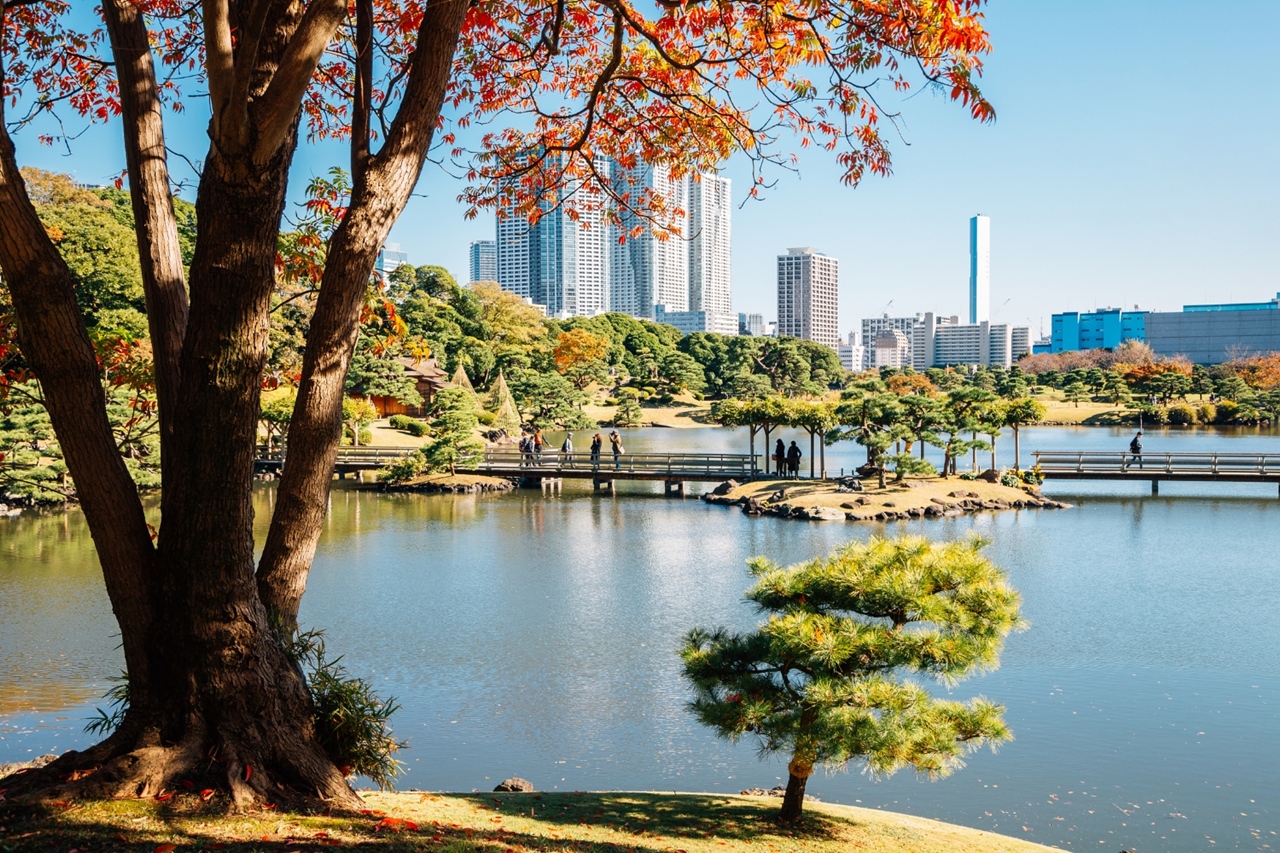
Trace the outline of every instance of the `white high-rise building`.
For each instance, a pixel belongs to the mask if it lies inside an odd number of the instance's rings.
[[[609,310],[609,249],[613,232],[606,219],[606,198],[603,191],[590,185],[584,178],[565,177],[557,192],[540,201],[541,216],[535,226],[519,215],[500,216],[497,225],[497,279],[502,287],[545,307],[551,316],[589,316]],[[601,178],[608,179],[609,163],[599,160],[594,167]],[[556,170],[560,163],[548,157],[547,168]],[[512,212],[513,203],[504,200],[506,214]]]
[[[530,224],[526,218],[515,211],[513,201],[503,198],[496,224],[495,258],[496,262],[496,279],[502,288],[527,299],[533,299],[535,278],[533,261],[536,226]]]
[[[838,260],[818,253],[814,248],[788,248],[788,254],[777,256],[778,313],[777,334],[815,341],[835,349],[839,341],[837,326],[838,302]]]
[[[990,217],[980,214],[972,217],[970,221],[970,272],[969,295],[969,324],[975,324],[990,321]]]
[[[858,373],[864,369],[864,346],[860,344],[857,332],[849,332],[847,339],[847,343],[843,341],[836,346],[837,353],[845,370]]]
[[[902,332],[908,341],[909,350],[906,357],[906,364],[912,364],[912,353],[911,349],[916,325],[922,321],[924,315],[920,314],[910,317],[893,317],[885,314],[880,317],[861,319],[861,339],[864,345],[863,370],[876,367],[876,350],[878,333],[887,330],[896,330]]]
[[[490,240],[478,240],[471,243],[469,250],[470,281],[474,283],[480,281],[498,281],[496,241]]]
[[[917,370],[958,365],[976,365],[1009,367],[1029,351],[1030,330],[1026,327],[1015,327],[1008,324],[995,324],[985,321],[975,324],[959,324],[955,322],[958,318],[935,317],[932,313],[927,313],[915,329],[915,342],[914,365]]]
[[[732,209],[731,180],[710,174],[704,174],[689,183],[689,310],[728,314],[731,309],[730,280],[731,213]]]
[[[618,195],[631,197],[642,210],[649,196],[661,198],[663,209],[656,222],[632,211],[621,211],[621,229],[628,236],[623,242],[613,241],[611,246],[610,309],[646,319],[654,319],[654,305],[662,304],[671,312],[689,311],[689,223],[688,180],[684,178],[673,179],[665,165],[641,165],[632,170],[624,170],[615,163],[613,167],[613,184]],[[638,227],[641,233],[632,237],[631,232]]]
[[[559,198],[543,202],[544,214],[538,223],[537,266],[538,276],[533,301],[547,306],[548,314],[554,316],[588,316],[609,311],[610,287],[610,236],[612,232],[605,215],[606,198],[602,189],[590,187],[582,178],[567,180],[561,190]],[[596,162],[595,168],[602,179],[609,178],[609,162]]]

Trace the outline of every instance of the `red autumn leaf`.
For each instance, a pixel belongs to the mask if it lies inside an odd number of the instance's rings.
[[[245,767],[245,773],[244,778],[246,782],[249,781],[252,775],[252,769],[250,765],[246,764]]]
[[[175,850],[177,845],[172,843],[166,843],[157,846],[152,853],[171,853],[171,851]]]
[[[210,788],[206,788],[201,791],[200,796],[201,800],[207,801],[211,799],[215,794],[215,790]]]
[[[155,799],[161,802],[166,802],[172,799],[174,795],[172,792],[163,792],[165,793],[158,794]]]

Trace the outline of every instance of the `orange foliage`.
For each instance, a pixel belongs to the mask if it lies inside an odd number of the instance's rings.
[[[1120,365],[1119,368],[1123,368],[1122,376],[1128,385],[1135,387],[1156,376],[1168,373],[1180,373],[1188,377],[1192,375],[1192,365],[1186,358],[1175,358],[1167,361],[1128,366]]]
[[[1240,359],[1230,362],[1228,366],[1251,387],[1261,390],[1270,390],[1280,387],[1280,353],[1273,352],[1267,354]]]
[[[911,374],[895,374],[885,382],[889,391],[900,396],[914,395],[923,396],[933,396],[938,389],[924,374],[915,373]]]
[[[581,329],[574,329],[558,335],[556,344],[553,350],[554,363],[560,373],[565,374],[577,367],[603,359],[608,353],[610,346],[609,340]]]

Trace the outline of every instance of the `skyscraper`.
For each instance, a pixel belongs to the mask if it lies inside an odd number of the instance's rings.
[[[666,165],[641,165],[628,171],[614,163],[612,175],[615,192],[620,196],[628,196],[640,207],[648,197],[660,197],[663,210],[656,214],[657,222],[633,211],[621,211],[621,230],[628,235],[624,242],[613,241],[610,260],[610,309],[646,319],[654,319],[654,305],[662,304],[671,312],[689,311],[689,187],[687,178],[672,178]],[[630,233],[637,227],[640,233],[634,236]]]
[[[705,174],[689,183],[689,310],[728,313],[731,309],[730,282],[731,202],[731,179]]]
[[[469,249],[470,277],[470,282],[485,281],[498,281],[496,241],[491,240],[478,240],[472,242]]]
[[[503,202],[505,216],[499,216],[497,224],[497,280],[502,287],[545,307],[550,316],[587,316],[609,310],[609,252],[612,230],[606,221],[604,193],[581,176],[557,176],[561,184],[539,203],[541,214],[535,226],[514,212],[514,204],[509,200]],[[602,179],[609,179],[609,162],[599,160],[594,167]],[[564,160],[548,156],[545,168],[554,172],[562,167]]]
[[[969,301],[969,323],[974,324],[989,321],[990,305],[990,217],[979,214],[972,217],[970,221],[970,272]]]
[[[788,254],[777,256],[778,311],[777,334],[815,341],[835,349],[839,341],[837,326],[838,300],[838,260],[818,253],[814,248],[788,248]]]
[[[495,249],[497,273],[496,279],[502,288],[524,298],[533,298],[535,276],[533,262],[536,225],[531,225],[526,218],[515,211],[514,205],[510,199],[503,199],[496,224],[496,244]]]

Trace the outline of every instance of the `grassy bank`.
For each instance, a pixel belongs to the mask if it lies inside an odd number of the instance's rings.
[[[840,492],[836,483],[828,481],[784,480],[762,480],[745,483],[722,495],[710,498],[713,503],[736,504],[743,499],[753,499],[777,510],[777,514],[786,514],[793,509],[823,508],[841,511],[849,521],[883,520],[885,516],[923,517],[925,513],[972,511],[984,509],[1005,509],[1043,500],[1020,489],[977,480],[910,477],[898,484],[889,479],[884,489],[874,488],[874,480],[863,480],[864,491],[856,493]],[[1054,502],[1044,500],[1045,505],[1056,506]]]
[[[324,816],[262,810],[243,815],[229,815],[217,796],[207,804],[191,793],[162,802],[158,800],[52,804],[33,808],[0,803],[0,850],[178,851],[219,849],[228,851],[307,850],[348,847],[380,851],[446,851],[450,853],[660,853],[780,853],[803,850],[807,853],[903,853],[999,853],[1050,849],[1022,840],[895,813],[814,803],[806,805],[806,820],[797,828],[783,829],[773,821],[780,801],[774,798],[694,794],[615,793],[439,794],[409,793],[365,795],[368,813]]]

